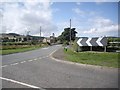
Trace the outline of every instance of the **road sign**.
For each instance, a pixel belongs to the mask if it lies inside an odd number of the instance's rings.
[[[97,38],[99,37],[95,38],[90,38],[84,37],[86,38],[80,38],[77,42],[78,45],[81,46],[107,46],[107,38],[105,37],[101,37]]]

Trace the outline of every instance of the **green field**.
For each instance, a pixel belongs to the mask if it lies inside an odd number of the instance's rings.
[[[5,50],[4,49],[0,51],[0,53],[2,55],[12,54],[13,53],[25,52],[25,51],[35,50],[35,49],[41,48],[40,46],[28,46],[28,47],[24,47],[25,48],[5,49]],[[43,47],[43,46],[42,46]]]
[[[84,64],[98,65],[101,66],[113,67],[118,68],[119,67],[120,69],[120,66],[118,66],[118,53],[114,53],[104,52],[73,52],[72,50],[68,49],[68,51],[64,51],[65,55],[65,59],[70,61]]]

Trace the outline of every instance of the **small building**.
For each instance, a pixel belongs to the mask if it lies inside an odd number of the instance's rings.
[[[43,39],[43,43],[47,43],[47,42],[51,43],[51,42],[50,38],[47,37]]]
[[[55,37],[51,36],[50,37],[46,37],[43,39],[43,43],[47,43],[47,42],[51,44],[55,43]]]

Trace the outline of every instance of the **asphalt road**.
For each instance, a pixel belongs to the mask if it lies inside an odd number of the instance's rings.
[[[2,67],[1,65],[2,71],[2,77],[0,77],[1,80],[2,78],[2,88],[118,88],[118,71],[117,69],[109,68],[100,68],[83,66],[71,64],[64,63],[58,62],[50,58],[50,54],[62,47],[59,45],[54,45],[56,46],[52,46],[36,50],[26,52],[22,53],[12,54],[8,55],[4,55],[2,58]]]

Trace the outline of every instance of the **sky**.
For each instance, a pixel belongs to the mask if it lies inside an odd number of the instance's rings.
[[[64,28],[70,27],[70,18],[71,20],[71,28],[76,28],[78,38],[79,37],[92,37],[111,36],[118,36],[118,2],[72,2],[51,2],[48,0],[46,1],[48,2],[41,2],[37,0],[31,1],[27,0],[24,2],[0,2],[0,33],[16,33],[24,35],[26,35],[27,32],[30,31],[29,35],[39,36],[40,31],[40,27],[41,25],[42,36],[48,37],[54,33],[55,33],[55,36],[59,36],[64,30]]]

